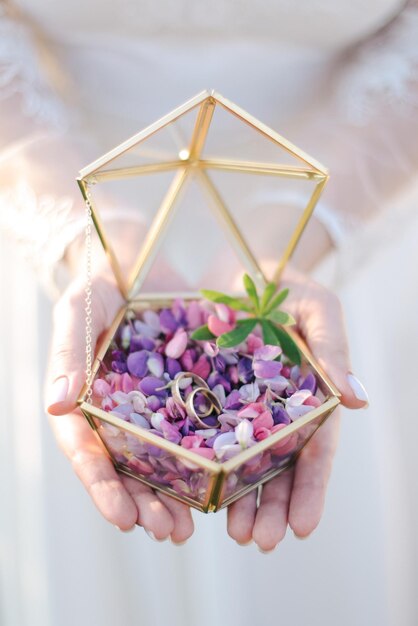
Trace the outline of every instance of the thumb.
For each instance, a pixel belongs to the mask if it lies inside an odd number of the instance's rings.
[[[333,293],[320,286],[316,285],[315,297],[310,299],[309,306],[305,307],[303,313],[300,317],[300,328],[315,358],[333,382],[341,394],[341,401],[344,406],[355,409],[368,407],[368,395],[360,380],[352,373],[351,368],[345,326],[342,308],[338,299]]]
[[[64,415],[74,410],[77,406],[77,399],[86,378],[86,346],[85,295],[83,286],[80,281],[74,281],[54,307],[53,318],[53,330],[50,348],[48,370],[45,387],[45,406],[47,413],[54,415]],[[99,333],[103,330],[104,324],[96,301],[92,308],[93,312],[92,331],[92,346],[93,352]]]

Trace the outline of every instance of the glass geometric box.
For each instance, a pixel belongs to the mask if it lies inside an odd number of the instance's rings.
[[[214,90],[202,92],[80,171],[78,182],[125,303],[97,348],[91,374],[79,396],[80,409],[103,443],[117,469],[204,512],[217,511],[291,466],[304,446],[340,402],[338,392],[295,331],[282,326],[281,330],[297,344],[301,360],[297,365],[283,353],[276,358],[281,374],[270,379],[253,377],[235,358],[253,364],[256,352],[246,353],[249,344],[241,344],[241,352],[214,349],[214,344],[188,338],[185,352],[171,359],[162,338],[183,333],[186,322],[202,299],[198,289],[211,289],[241,296],[242,275],[247,273],[259,289],[272,282],[280,285],[281,273],[291,257],[327,181],[328,173],[321,164]],[[108,216],[117,210],[129,226],[129,250],[109,226]],[[252,434],[246,445],[232,433],[242,414]],[[205,407],[197,423],[189,400],[195,391]],[[260,328],[255,328],[251,341],[258,347],[269,343]],[[260,416],[257,412],[261,398],[270,408]],[[213,302],[202,305],[206,316],[214,312]],[[221,434],[230,443],[222,448],[215,442]],[[268,426],[253,434],[256,419]],[[176,437],[174,425],[182,436]],[[225,369],[231,375],[225,381]],[[197,374],[204,371],[204,380]]]

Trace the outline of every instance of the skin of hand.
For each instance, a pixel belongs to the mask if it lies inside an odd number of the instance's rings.
[[[230,505],[228,509],[227,529],[230,536],[240,544],[255,542],[262,551],[272,551],[284,537],[289,525],[297,538],[304,538],[314,531],[322,516],[327,486],[338,441],[340,416],[337,409],[318,430],[302,451],[294,467],[264,484],[257,507],[257,489]],[[296,320],[298,331],[305,340],[315,358],[340,391],[342,405],[354,409],[367,407],[367,400],[358,400],[347,376],[351,371],[342,309],[338,299],[332,292],[295,270],[290,269],[285,272],[282,286],[290,288],[290,295],[283,306]]]
[[[175,543],[182,543],[192,535],[194,527],[190,508],[166,495],[158,493],[132,478],[118,474],[105,451],[77,407],[76,401],[85,377],[85,319],[84,282],[79,273],[54,308],[54,325],[45,391],[47,412],[57,441],[101,513],[107,520],[122,530],[128,530],[138,524],[158,540],[169,538]],[[324,503],[326,487],[338,438],[338,417],[335,412],[318,431],[304,449],[294,468],[273,479],[263,486],[258,507],[256,490],[230,505],[228,510],[227,529],[230,536],[241,544],[254,541],[261,550],[270,551],[284,537],[288,523],[298,537],[308,536],[319,523]],[[360,408],[366,404],[356,398],[348,382],[349,360],[342,313],[338,299],[330,292],[301,273],[288,269],[282,283],[290,288],[291,294],[286,302],[288,311],[295,317],[300,332],[318,361],[342,393],[342,403],[349,408]],[[102,269],[94,278],[92,287],[93,345],[100,341],[102,334],[111,323],[123,300],[109,272]]]

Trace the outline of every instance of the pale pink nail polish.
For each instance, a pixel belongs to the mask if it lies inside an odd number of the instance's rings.
[[[67,376],[61,376],[54,381],[49,391],[48,398],[48,408],[49,408],[58,403],[65,401],[67,397],[69,386],[69,381]]]
[[[366,390],[364,386],[358,378],[353,374],[350,371],[347,375],[347,379],[350,386],[356,398],[361,401],[366,403],[366,407],[369,403],[369,398]]]

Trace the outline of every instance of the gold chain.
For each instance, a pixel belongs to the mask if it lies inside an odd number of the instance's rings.
[[[93,223],[92,218],[91,197],[88,185],[86,188],[86,198],[85,203],[86,209],[85,213],[86,217],[85,234],[85,332],[86,370],[85,370],[87,390],[86,395],[86,401],[91,404],[92,396],[92,359],[93,355],[92,346],[92,271],[92,229]]]

